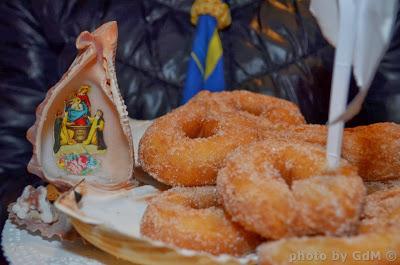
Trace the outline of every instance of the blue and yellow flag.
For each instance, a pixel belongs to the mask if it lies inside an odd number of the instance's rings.
[[[183,98],[182,103],[186,103],[191,98],[201,90],[217,91],[221,91],[225,89],[225,85],[223,63],[223,50],[221,41],[219,37],[218,30],[217,19],[213,16],[206,14],[199,16],[197,22],[197,29],[193,44],[192,51],[190,55],[190,59],[183,94]]]

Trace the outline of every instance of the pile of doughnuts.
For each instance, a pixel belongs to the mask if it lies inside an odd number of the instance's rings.
[[[358,248],[362,250],[372,247],[380,250],[393,247],[400,252],[400,145],[400,125],[392,123],[381,123],[345,129],[340,167],[329,170],[325,161],[326,126],[307,124],[298,107],[293,103],[269,96],[243,91],[212,93],[204,90],[186,104],[155,120],[142,137],[139,147],[139,162],[144,171],[157,180],[172,187],[150,201],[142,220],[141,232],[144,236],[181,248],[207,252],[214,255],[225,254],[240,256],[257,251],[260,264],[309,264],[303,260],[291,260],[293,252],[304,250],[305,254],[315,251],[331,251],[334,247],[347,254]],[[314,264],[333,264],[328,258]],[[370,240],[375,241],[367,246]]]

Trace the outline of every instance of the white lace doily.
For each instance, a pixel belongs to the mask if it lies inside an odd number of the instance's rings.
[[[2,247],[4,255],[11,265],[115,265],[132,265],[132,263],[126,262],[99,250],[88,244],[84,244],[80,242],[70,243],[66,243],[55,240],[48,240],[44,239],[38,235],[30,233],[29,232],[18,227],[7,220],[2,232]]]

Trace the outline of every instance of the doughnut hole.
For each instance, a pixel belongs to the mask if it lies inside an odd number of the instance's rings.
[[[294,181],[307,179],[313,176],[345,175],[346,176],[354,174],[356,168],[349,166],[343,166],[333,171],[328,170],[324,156],[313,156],[305,150],[301,151],[293,147],[287,147],[278,154],[276,158],[273,162],[274,166],[278,169],[281,174],[281,176],[290,187]]]
[[[287,147],[289,148],[284,149],[278,154],[276,158],[273,162],[275,167],[278,169],[281,174],[281,176],[290,187],[293,181],[297,180],[306,179],[316,174],[316,172],[322,175],[325,169],[320,166],[325,164],[324,160],[312,157],[292,147]],[[320,160],[315,162],[315,159]]]
[[[194,194],[191,196],[185,196],[181,194],[177,193],[171,195],[169,201],[174,204],[177,205],[181,205],[189,208],[198,210],[205,209],[217,206],[219,205],[216,194],[209,194],[205,192],[203,194],[201,193]]]
[[[265,116],[266,116],[271,122],[276,123],[284,122],[290,124],[304,124],[304,119],[302,116],[296,115],[297,112],[298,111],[290,108],[287,109],[279,107],[275,107],[270,109],[269,109]]]
[[[261,116],[262,112],[262,107],[259,105],[253,104],[255,105],[249,105],[245,104],[247,105],[240,105],[236,107],[238,111],[241,111],[246,112],[252,115],[259,116]]]
[[[287,109],[282,106],[277,107],[259,104],[251,101],[249,102],[240,102],[242,103],[235,106],[236,111],[243,112],[252,116],[264,118],[268,120],[273,123],[283,123],[281,122],[292,124],[302,124],[304,121],[304,119],[298,115],[291,109]]]
[[[192,139],[203,138],[207,138],[212,136],[216,134],[218,127],[218,121],[214,120],[208,120],[203,119],[199,120],[193,120],[185,122],[182,127],[183,131],[188,138]]]

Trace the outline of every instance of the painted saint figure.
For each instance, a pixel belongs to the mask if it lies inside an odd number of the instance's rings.
[[[61,129],[63,120],[62,115],[63,114],[59,111],[58,110],[54,125],[54,142],[53,149],[54,153],[57,153],[59,150],[61,146]]]
[[[68,122],[72,124],[72,125],[81,126],[88,125],[88,118],[89,110],[86,105],[86,104],[81,101],[78,97],[75,97],[68,103],[66,111],[68,112]]]
[[[107,147],[105,143],[103,135],[104,127],[104,122],[103,113],[101,110],[97,110],[94,116],[90,115],[91,102],[88,96],[89,89],[89,85],[82,85],[74,96],[65,102],[64,112],[58,111],[54,124],[54,137],[55,139],[53,149],[54,153],[57,153],[63,145],[73,145],[77,144],[88,145],[93,145],[97,147],[97,150],[106,150]]]
[[[76,95],[81,101],[81,102],[85,103],[89,111],[88,117],[89,116],[90,116],[91,103],[89,98],[87,94],[88,94],[90,86],[88,85],[82,85],[79,89]]]
[[[104,123],[103,113],[101,110],[97,110],[95,115],[93,118],[89,118],[91,123],[92,124],[87,138],[87,139],[82,143],[87,145],[90,144],[97,145],[98,150],[104,150],[107,148],[103,137]]]

